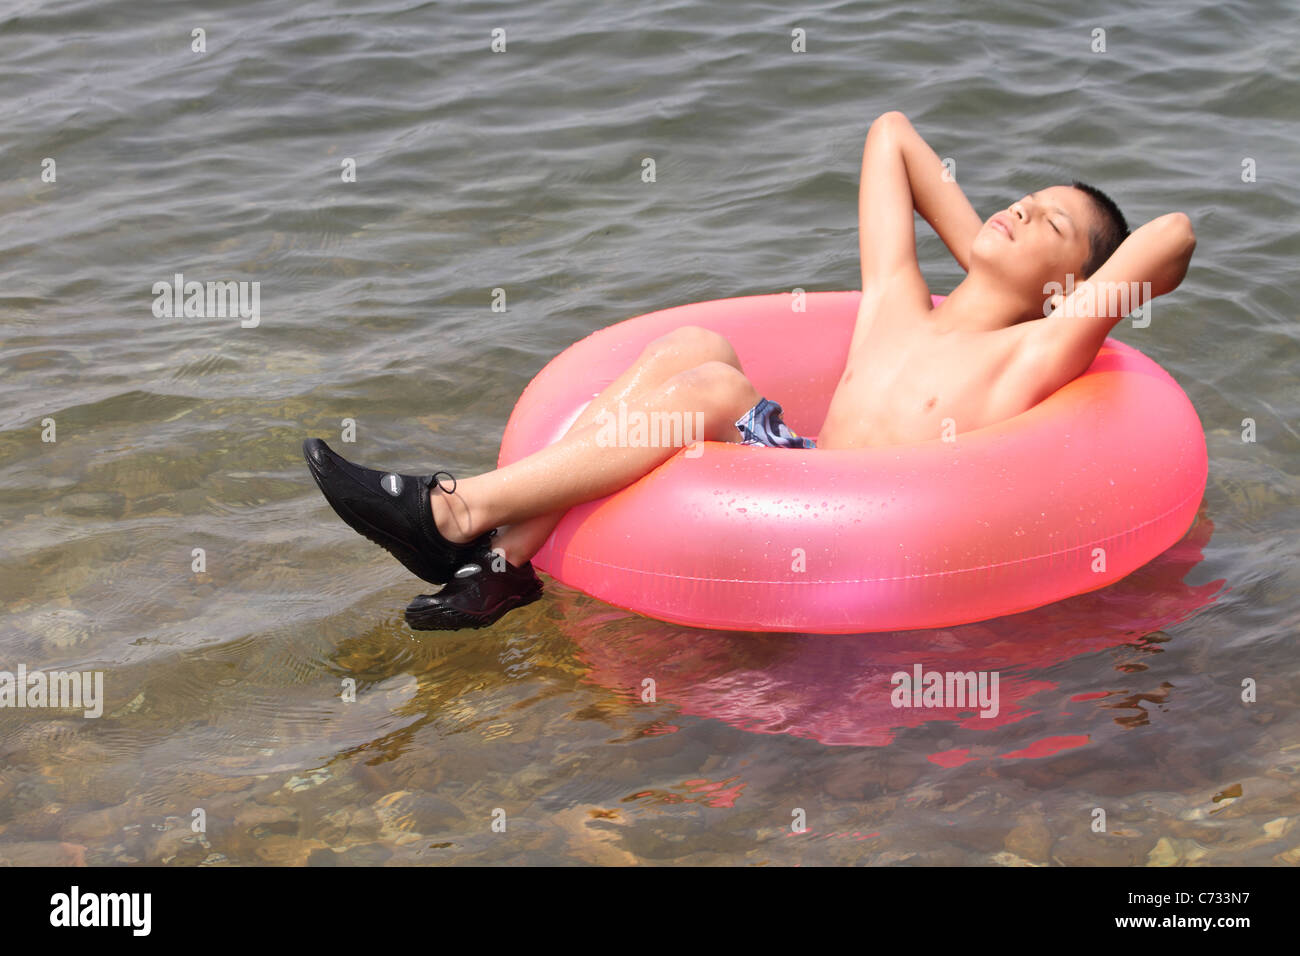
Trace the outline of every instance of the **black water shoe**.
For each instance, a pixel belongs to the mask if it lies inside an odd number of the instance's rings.
[[[330,506],[354,530],[386,549],[412,573],[431,583],[443,584],[475,554],[483,549],[490,538],[491,532],[467,544],[451,543],[438,532],[430,507],[430,490],[434,483],[445,493],[455,493],[455,478],[444,470],[427,476],[404,475],[365,468],[348,461],[331,450],[322,439],[311,438],[303,443],[303,452],[312,475]],[[440,474],[451,480],[450,489],[441,483]]]
[[[541,597],[543,586],[529,561],[519,568],[509,564],[501,554],[485,548],[456,571],[454,577],[437,593],[416,596],[406,608],[405,619],[411,628],[417,630],[455,630],[465,628],[480,628],[493,624],[509,611],[531,603]]]

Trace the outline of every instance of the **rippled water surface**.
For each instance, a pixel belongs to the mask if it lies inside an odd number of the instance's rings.
[[[1083,17],[1036,4],[445,3],[10,1],[0,17],[0,591],[0,669],[102,670],[107,703],[99,720],[51,710],[0,710],[0,858],[11,862],[162,863],[1300,863],[1300,670],[1297,666],[1298,325],[1295,295],[1300,34],[1291,3],[1108,3]],[[485,631],[430,635],[407,630],[400,611],[424,585],[333,517],[303,468],[300,440],[357,422],[350,458],[399,470],[472,474],[493,466],[505,421],[523,387],[560,349],[597,328],[655,308],[734,295],[857,285],[857,167],[869,120],[891,107],[907,111],[986,216],[1033,187],[1072,176],[1102,185],[1137,223],[1177,208],[1192,216],[1200,242],[1185,284],[1156,308],[1151,328],[1115,331],[1173,373],[1205,423],[1210,479],[1198,521],[1180,545],[1116,586],[1028,613],[948,630],[830,637],[693,631],[639,618],[548,580],[546,597]],[[1004,706],[997,719],[890,708],[887,675],[918,660],[930,667],[999,669]],[[260,320],[154,317],[152,286],[174,276],[261,282]],[[960,273],[925,227],[920,246],[933,290],[949,290]],[[658,701],[642,702],[641,679],[653,674]],[[193,809],[205,810],[207,834],[190,832]],[[492,289],[506,289],[509,311],[492,311]],[[793,29],[806,30],[807,53],[791,52]],[[643,158],[656,160],[656,183],[641,181]],[[490,52],[493,30],[505,30],[506,53]]]

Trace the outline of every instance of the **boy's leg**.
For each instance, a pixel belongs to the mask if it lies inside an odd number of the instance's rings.
[[[450,542],[470,542],[491,529],[562,511],[575,505],[613,493],[646,474],[680,450],[680,446],[651,443],[641,446],[602,445],[600,425],[592,423],[574,427],[559,441],[501,469],[458,481],[452,495],[435,486],[431,491],[431,509],[439,532]],[[630,411],[673,416],[701,425],[702,433],[693,435],[697,440],[740,441],[740,434],[733,423],[762,396],[737,367],[715,359],[677,373],[649,391]]]
[[[674,330],[650,342],[638,358],[625,372],[598,395],[569,428],[567,436],[596,423],[602,415],[616,415],[620,401],[631,407],[645,400],[653,389],[661,385],[674,375],[709,361],[719,361],[741,370],[741,365],[730,343],[721,334],[696,326],[685,326]],[[566,511],[559,510],[513,524],[499,531],[492,541],[493,549],[500,549],[510,564],[521,566],[539,551]]]
[[[559,442],[506,468],[477,477],[487,480],[485,494],[499,491],[503,479],[528,484],[535,474],[515,469],[518,464],[537,468],[543,481],[555,482],[554,465],[547,465],[542,454],[557,451],[563,467],[604,469],[612,465],[615,473],[585,484],[561,481],[552,484],[549,500],[533,500],[534,509],[552,506],[529,517],[523,510],[512,519],[495,519],[510,526],[491,539],[492,550],[504,554],[506,564],[480,557],[470,562],[439,593],[417,595],[406,608],[405,621],[415,630],[451,630],[488,626],[513,609],[533,602],[541,595],[542,585],[529,562],[570,505],[606,494],[629,483],[678,451],[675,447],[661,447],[647,459],[639,462],[620,453],[636,450],[591,444],[604,414],[616,414],[619,402],[626,402],[630,412],[674,411],[687,416],[699,410],[704,433],[692,435],[692,439],[740,440],[734,422],[759,399],[758,393],[743,375],[732,347],[718,334],[688,326],[652,342],[634,364],[591,402]],[[495,520],[475,515],[480,505],[436,492],[430,495],[430,508],[436,516],[441,510],[447,533],[461,537],[475,535],[477,527]]]
[[[387,550],[417,576],[433,583],[445,583],[467,566],[502,525],[517,524],[617,490],[654,467],[679,449],[669,444],[640,448],[611,447],[608,433],[594,421],[616,401],[632,397],[641,414],[665,413],[692,431],[651,440],[682,443],[706,438],[738,440],[738,433],[723,420],[734,402],[748,397],[753,390],[738,368],[733,350],[717,334],[689,327],[659,339],[594,405],[560,442],[512,465],[459,483],[446,471],[428,475],[406,475],[372,469],[348,461],[315,437],[304,441],[303,450],[310,472],[329,504],[353,529]],[[700,363],[665,377],[667,372],[691,363]],[[450,479],[450,488],[441,482],[440,474]]]

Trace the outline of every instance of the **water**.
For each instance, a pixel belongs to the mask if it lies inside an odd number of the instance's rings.
[[[4,668],[103,670],[107,702],[98,721],[52,711],[0,711],[0,858],[15,862],[1176,863],[1300,862],[1300,689],[1296,661],[1297,310],[1295,306],[1298,28],[1288,3],[1108,4],[1088,20],[1027,3],[984,5],[720,5],[215,3],[196,13],[170,2],[7,2],[0,17],[4,179],[0,183],[0,646]],[[679,303],[780,290],[853,288],[857,281],[856,189],[862,140],[872,116],[899,107],[946,158],[983,216],[1041,184],[1077,177],[1107,189],[1135,224],[1176,208],[1192,216],[1200,243],[1186,282],[1154,307],[1152,327],[1115,332],[1165,366],[1188,392],[1206,427],[1211,473],[1201,516],[1186,542],[1116,587],[1024,615],[943,631],[844,637],[703,633],[642,620],[549,581],[546,598],[483,632],[415,635],[400,621],[404,603],[424,586],[329,513],[300,460],[300,440],[357,423],[350,458],[388,467],[466,475],[492,467],[506,417],[529,378],[569,342],[616,320]],[[915,662],[1001,669],[1005,707],[996,720],[888,708],[887,673]],[[180,272],[188,279],[260,281],[260,325],[242,329],[238,318],[155,318],[151,288]],[[947,291],[960,274],[924,226],[920,249],[933,290]],[[792,28],[806,29],[808,54],[790,53]],[[657,702],[639,696],[646,675],[658,678]],[[496,27],[506,29],[506,53],[488,52]],[[206,30],[207,53],[190,51],[193,28]],[[508,312],[492,312],[492,289],[506,289]],[[1090,51],[1094,27],[1106,29],[1106,53]],[[643,158],[655,159],[657,182],[641,182]],[[206,813],[206,835],[190,832],[195,808]]]

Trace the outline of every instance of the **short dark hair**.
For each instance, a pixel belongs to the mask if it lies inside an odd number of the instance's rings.
[[[1083,278],[1087,278],[1104,264],[1129,234],[1127,223],[1121,211],[1112,199],[1094,186],[1075,180],[1071,185],[1089,197],[1095,213],[1095,221],[1090,230],[1090,254],[1083,266]]]

